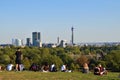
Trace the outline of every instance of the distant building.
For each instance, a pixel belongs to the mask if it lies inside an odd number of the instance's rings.
[[[9,48],[13,45],[11,44],[0,44],[0,50],[2,48],[9,47]]]
[[[57,45],[59,45],[59,36],[57,39]]]
[[[41,44],[42,44],[41,41],[41,36],[40,32],[33,32],[32,35],[32,40],[33,44],[32,42],[33,46],[42,47]]]
[[[59,47],[66,47],[66,43],[67,45],[66,41],[67,40],[61,40]]]
[[[12,39],[12,44],[15,46],[23,46],[23,40],[19,39]]]
[[[32,45],[31,42],[31,38],[27,38],[26,41],[26,46],[31,46]]]
[[[58,47],[57,46],[57,44],[51,43],[45,44],[44,42],[43,47],[52,48]]]

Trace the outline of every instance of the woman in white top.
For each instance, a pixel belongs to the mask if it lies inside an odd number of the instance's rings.
[[[66,72],[67,68],[66,70],[66,65],[62,65],[61,67],[61,71],[64,72]]]

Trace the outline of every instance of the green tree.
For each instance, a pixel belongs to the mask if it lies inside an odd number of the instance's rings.
[[[65,64],[70,65],[73,61],[73,59],[68,55],[64,53],[65,54],[62,54],[59,56],[62,60],[64,63]]]
[[[81,54],[80,49],[78,46],[73,47],[71,46],[67,46],[65,49],[64,47],[65,53],[76,54]]]
[[[119,71],[120,73],[120,50],[114,50],[109,53],[111,54],[106,55],[105,59],[107,64],[107,67],[111,69],[113,71]]]
[[[6,65],[10,63],[10,59],[9,55],[3,54],[5,55],[0,55],[0,62],[1,64],[5,64]]]
[[[24,64],[26,70],[30,70],[29,69],[31,65],[30,61],[26,56],[23,60],[23,64]]]

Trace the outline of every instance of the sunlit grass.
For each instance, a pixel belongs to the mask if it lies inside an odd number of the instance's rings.
[[[101,76],[97,76],[92,73],[86,74],[84,74],[80,72],[74,72],[70,73],[64,72],[66,73],[62,72],[50,72],[46,73],[40,72],[35,72],[29,71],[17,72],[11,71],[13,72],[2,71],[4,72],[0,72],[0,80],[120,80],[120,78],[118,78],[119,73],[114,73],[110,72],[106,75]]]

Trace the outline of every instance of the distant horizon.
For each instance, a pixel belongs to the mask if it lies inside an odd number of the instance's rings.
[[[82,44],[87,43],[96,43],[94,44],[99,43],[120,43],[120,41],[92,41],[94,42],[90,41],[86,42],[82,41],[80,42],[73,42],[76,44],[80,44],[84,43]],[[47,43],[45,44],[49,43],[47,44],[52,43],[57,43],[57,41],[55,42],[42,42],[42,44]],[[3,44],[12,44],[12,40],[11,39],[11,43],[0,43],[0,45]],[[26,41],[23,41],[23,44],[26,45]],[[65,42],[71,44],[70,40],[69,42],[67,41]],[[18,39],[20,38],[16,38],[14,39]],[[22,40],[22,39],[21,38],[21,40]],[[32,41],[31,42],[32,44]]]
[[[56,43],[57,41],[57,37],[59,37],[61,41],[62,40],[67,40],[67,42],[71,42],[71,27],[74,27],[74,43],[85,42],[119,42],[120,40],[119,33],[120,35],[120,0],[58,0],[34,0],[0,0],[0,44],[5,44],[5,43],[9,44],[12,43],[12,38],[15,38],[24,40],[24,45],[26,41],[26,38],[32,38],[32,32],[41,32],[41,39],[44,44],[46,42],[51,43]]]

